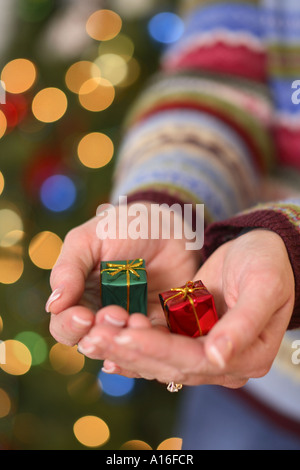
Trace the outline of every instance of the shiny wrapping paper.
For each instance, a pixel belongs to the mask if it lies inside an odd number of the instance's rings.
[[[174,333],[196,338],[207,334],[218,320],[217,314],[213,297],[201,281],[190,282],[183,286],[178,288],[174,288],[158,295],[160,299],[170,331]]]
[[[130,313],[140,313],[147,314],[147,275],[144,259],[136,259],[134,260],[110,261],[101,262],[100,271],[100,293],[102,306],[117,305],[125,309]]]

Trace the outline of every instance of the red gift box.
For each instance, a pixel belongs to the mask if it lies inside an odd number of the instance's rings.
[[[218,318],[213,297],[201,281],[192,282],[188,281],[184,287],[174,288],[158,295],[159,296],[165,315],[170,331],[174,333],[196,338],[207,334],[218,320]]]

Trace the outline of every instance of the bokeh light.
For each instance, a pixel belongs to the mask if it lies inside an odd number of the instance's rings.
[[[130,441],[126,441],[121,447],[120,450],[153,450],[151,446],[147,443],[145,441],[139,440],[128,440]]]
[[[116,374],[108,374],[102,371],[101,370],[98,376],[102,391],[107,395],[114,397],[122,397],[129,394],[133,390],[135,383],[135,379],[123,376]]]
[[[82,107],[89,111],[94,112],[99,112],[104,110],[110,106],[114,100],[115,96],[115,90],[112,84],[106,79],[102,78],[97,81],[93,78],[85,82],[80,89],[79,94],[79,101]]]
[[[182,35],[184,31],[184,24],[181,18],[175,14],[170,12],[163,12],[157,14],[151,18],[148,24],[148,30],[151,37],[158,42],[165,44],[175,43]]]
[[[90,447],[98,447],[104,445],[108,441],[110,437],[110,433],[109,428],[105,421],[100,418],[96,416],[85,416],[75,421],[73,428],[74,434],[79,442],[85,446]]]
[[[0,317],[0,334],[3,330],[3,320],[1,316]]]
[[[8,233],[15,231],[23,233],[23,223],[21,218],[19,214],[15,211],[11,209],[7,208],[4,208],[0,210],[0,245],[2,245],[3,240],[6,238]]]
[[[79,61],[75,63],[70,66],[66,73],[65,80],[68,89],[74,93],[78,94],[80,91],[80,89],[85,82],[94,78],[97,86],[101,77],[101,73],[99,68],[94,62],[86,61]]]
[[[34,236],[30,242],[28,248],[29,256],[33,264],[42,269],[48,270],[52,269],[57,260],[61,250],[63,243],[60,237],[54,233],[49,231],[43,231]]]
[[[16,340],[4,340],[6,359],[6,364],[0,364],[0,368],[7,373],[13,375],[17,376],[26,374],[31,367],[32,359],[29,349],[22,343]]]
[[[63,91],[57,88],[53,87],[49,87],[42,90],[37,93],[33,100],[32,105],[32,111],[35,117],[40,121],[47,123],[51,123],[56,121],[63,117],[67,109],[68,105],[67,97]]]
[[[24,263],[21,255],[21,251],[19,249],[13,250],[15,249],[6,249],[0,251],[0,283],[5,284],[13,284],[17,282],[21,277],[23,273],[24,269]]]
[[[92,168],[99,168],[104,166],[109,163],[113,156],[114,150],[114,146],[110,138],[106,135],[102,133],[94,132],[96,133],[91,133],[83,137],[79,143],[78,148],[78,157],[82,164],[87,167]]]
[[[116,54],[120,56],[125,60],[128,61],[133,55],[135,47],[133,42],[130,37],[122,33],[121,33],[113,39],[109,41],[101,42],[98,49],[100,56],[106,54]]]
[[[12,404],[11,405],[11,400],[9,396],[5,390],[1,388],[0,389],[0,418],[2,418],[6,416],[10,413]]]
[[[24,236],[25,235],[23,231],[19,230],[14,230],[7,232],[2,238],[0,244],[1,247],[6,248],[11,247],[19,243],[20,243]]]
[[[95,61],[95,63],[101,71],[102,77],[108,80],[113,86],[117,85],[123,81],[126,77],[128,69],[127,62],[122,56],[112,53],[101,54]]]
[[[52,366],[54,370],[63,375],[72,375],[77,373],[81,371],[84,366],[85,360],[83,355],[78,352],[76,346],[72,347],[57,343],[51,349],[49,354],[49,358]]]
[[[182,440],[183,439],[174,437],[172,438],[168,438],[161,442],[157,448],[157,450],[181,450],[182,448]]]
[[[0,195],[2,194],[5,186],[5,180],[2,172],[0,170]]]
[[[29,90],[34,84],[36,80],[37,74],[36,67],[30,60],[21,58],[10,61],[3,69],[1,75],[1,80],[4,82],[6,91],[13,94],[18,94],[23,93]]]
[[[95,12],[90,16],[86,24],[86,30],[89,36],[96,40],[101,41],[106,41],[111,39],[118,35],[121,29],[122,25],[122,20],[120,16],[116,13],[110,10],[103,9]]]
[[[58,174],[51,176],[44,181],[41,187],[40,193],[41,201],[46,208],[53,212],[62,212],[67,210],[72,207],[76,200],[76,188],[74,183],[71,178],[65,175]]]
[[[46,360],[48,353],[48,348],[47,343],[44,338],[41,337],[38,333],[31,331],[25,331],[16,335],[14,339],[22,343],[27,347],[31,354],[32,360],[32,365],[37,365],[42,364]]]
[[[3,137],[6,132],[7,128],[7,120],[5,115],[1,109],[0,111],[0,140]]]

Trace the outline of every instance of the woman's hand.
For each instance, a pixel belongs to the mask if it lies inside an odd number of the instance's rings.
[[[172,285],[182,284],[187,278],[191,278],[200,265],[200,258],[199,253],[185,250],[186,239],[141,239],[133,240],[129,235],[124,239],[108,239],[100,240],[97,235],[97,228],[100,218],[96,217],[86,223],[74,229],[67,235],[60,255],[52,271],[50,280],[52,292],[45,309],[51,313],[50,332],[57,341],[69,345],[75,345],[83,336],[87,334],[94,324],[100,325],[111,334],[118,332],[118,328],[126,326],[129,317],[126,311],[120,308],[108,307],[100,310],[100,292],[99,287],[100,261],[120,260],[141,258],[145,259],[148,279],[148,315],[152,323],[166,328],[165,320],[158,299],[158,293]],[[151,204],[143,203],[147,210],[141,216],[149,219],[140,221],[150,227],[151,223]],[[120,219],[120,223],[129,227],[132,218],[121,211],[122,216],[127,220]],[[117,222],[119,221],[118,208],[116,208]],[[173,215],[171,213],[171,236]]]
[[[294,305],[294,277],[286,248],[281,238],[271,231],[257,229],[223,245],[210,256],[193,279],[202,280],[214,296],[220,319],[207,336],[195,339],[173,334],[158,328],[140,315],[132,315],[129,319],[127,327],[111,332],[104,330],[96,324],[80,343],[80,347],[87,352],[88,356],[96,359],[105,357],[104,370],[129,376],[153,379],[166,383],[173,381],[187,385],[216,384],[234,388],[244,385],[249,378],[260,377],[268,372],[274,360],[291,317]],[[169,270],[161,288],[181,285],[174,282],[173,271]],[[179,260],[175,259],[174,266],[179,265]],[[114,307],[109,307],[112,314]],[[189,279],[188,275],[182,284]]]

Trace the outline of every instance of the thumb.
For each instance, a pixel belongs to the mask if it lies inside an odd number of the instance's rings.
[[[51,272],[50,281],[52,292],[46,304],[45,308],[47,312],[57,314],[64,310],[77,304],[80,300],[84,292],[86,279],[96,263],[94,259],[91,247],[91,236],[97,237],[93,228],[93,234],[86,230],[86,226],[82,225],[68,233],[63,244],[62,250],[56,263]]]
[[[261,285],[260,289],[256,284],[255,289],[252,285],[243,291],[235,305],[225,313],[219,321],[213,328],[205,340],[205,352],[210,362],[217,366],[221,369],[225,369],[230,360],[252,345],[257,339],[274,313],[279,307],[276,303],[276,296],[272,296],[268,295]]]

